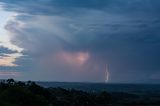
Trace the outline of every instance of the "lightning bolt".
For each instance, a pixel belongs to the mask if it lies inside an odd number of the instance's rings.
[[[106,75],[105,82],[108,83],[109,81],[109,69],[107,63],[106,66]]]

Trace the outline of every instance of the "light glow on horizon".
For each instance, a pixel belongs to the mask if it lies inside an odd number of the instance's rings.
[[[0,66],[7,66],[14,67],[19,66],[13,62],[15,62],[17,58],[21,57],[22,55],[18,53],[13,53],[15,54],[5,54],[2,56],[0,56]]]

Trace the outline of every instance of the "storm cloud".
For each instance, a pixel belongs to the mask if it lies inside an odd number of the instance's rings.
[[[3,9],[6,11],[12,11],[16,13],[13,20],[8,21],[5,28],[10,33],[11,41],[14,44],[24,49],[23,53],[27,57],[23,56],[15,62],[20,65],[20,69],[25,71],[24,79],[30,78],[36,80],[79,81],[84,81],[101,82],[105,81],[105,74],[106,64],[109,64],[110,82],[149,82],[154,83],[155,79],[159,80],[155,75],[159,75],[160,65],[160,23],[159,7],[160,1],[156,0],[116,0],[74,0],[28,0],[24,1],[20,0],[1,0],[3,4]]]

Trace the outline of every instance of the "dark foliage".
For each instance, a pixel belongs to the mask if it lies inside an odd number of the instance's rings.
[[[30,81],[27,82],[15,81],[13,79],[9,79],[0,82],[0,106],[160,106],[160,97],[158,93],[156,95],[151,93],[151,94],[148,93],[144,95],[140,95],[132,93],[122,92],[113,92],[108,93],[104,91],[105,92],[86,92],[79,90],[72,89],[54,88],[44,88],[38,85],[34,82]]]
[[[107,92],[98,93],[98,94],[93,93],[89,93],[72,89],[73,90],[68,90],[61,88],[44,88],[40,86],[33,82],[29,81],[28,82],[14,81],[13,79],[9,79],[5,81],[1,81],[0,86],[0,106],[108,106],[110,102],[111,101],[110,96]]]

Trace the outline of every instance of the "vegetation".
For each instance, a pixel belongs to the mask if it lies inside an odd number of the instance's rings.
[[[107,106],[110,102],[110,95],[106,92],[102,92],[97,94],[93,93],[89,93],[72,89],[71,90],[67,90],[62,88],[44,88],[40,86],[33,82],[29,81],[25,83],[20,81],[17,82],[12,79],[8,79],[7,81],[2,81],[0,84],[0,106]]]
[[[54,88],[44,88],[38,85],[34,82],[28,81],[29,82],[14,81],[13,79],[9,79],[0,82],[0,106],[160,106],[160,97],[158,93],[156,93],[157,95],[152,94],[150,95],[145,95],[131,94],[124,92],[116,92],[108,93],[104,91],[105,92],[86,92],[79,90],[72,89]]]

